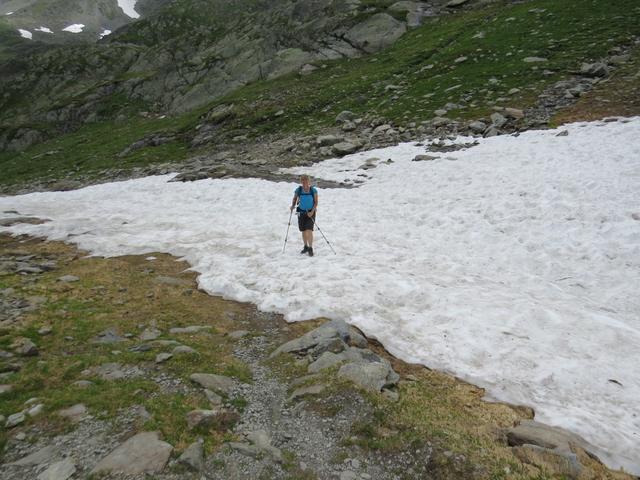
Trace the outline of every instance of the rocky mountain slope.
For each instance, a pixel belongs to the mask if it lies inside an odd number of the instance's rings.
[[[237,1],[175,0],[93,44],[59,47],[22,39],[0,22],[4,48],[0,48],[0,157],[7,191],[15,191],[15,185],[31,182],[29,188],[63,188],[58,180],[67,177],[85,183],[100,179],[184,169],[196,173],[190,177],[240,175],[257,168],[265,174],[277,167],[423,136],[467,132],[479,136],[547,125],[556,111],[586,97],[597,84],[600,98],[607,97],[609,80],[621,75],[632,78],[637,72],[640,28],[635,20],[639,7],[633,0],[622,0],[613,4],[599,0],[556,2],[551,0],[394,2],[385,0]],[[318,134],[337,134],[336,140],[317,140]],[[342,111],[350,112],[336,121]]]

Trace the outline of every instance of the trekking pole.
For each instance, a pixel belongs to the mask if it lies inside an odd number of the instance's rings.
[[[293,210],[291,210],[287,228],[283,248],[282,254],[283,253],[284,255],[285,251],[286,245],[288,238],[288,234],[290,226]]]
[[[319,229],[318,230],[321,234],[324,239],[330,248],[334,255],[337,255],[335,251],[330,243],[320,228],[315,221],[316,220],[312,217],[310,217],[315,227]]]

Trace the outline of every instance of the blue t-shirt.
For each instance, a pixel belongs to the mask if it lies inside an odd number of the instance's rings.
[[[299,199],[298,209],[304,211],[308,211],[314,208],[314,197],[317,193],[316,187],[310,187],[309,192],[304,192],[303,187],[299,186],[296,190],[296,194],[298,195]]]

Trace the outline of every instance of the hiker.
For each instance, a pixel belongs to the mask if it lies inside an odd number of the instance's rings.
[[[313,256],[313,233],[318,202],[318,194],[316,188],[310,185],[310,178],[307,174],[300,177],[301,185],[296,188],[290,209],[292,212],[295,207],[297,210],[299,231],[301,230],[304,247],[300,253],[303,254],[307,253],[309,256]]]

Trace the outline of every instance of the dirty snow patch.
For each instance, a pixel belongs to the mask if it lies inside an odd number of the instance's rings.
[[[83,30],[85,26],[84,24],[73,24],[64,28],[62,31],[73,33],[82,33]]]
[[[139,18],[140,14],[135,11],[135,6],[138,0],[117,0],[118,5],[123,11],[126,15],[132,18]]]
[[[18,29],[18,31],[22,37],[27,39],[31,39],[33,38],[33,34],[30,31],[22,29]]]
[[[112,32],[111,30],[105,29],[99,35],[101,39],[105,37],[106,36],[110,35]]]
[[[295,184],[257,179],[222,179],[167,183],[173,176],[159,176],[93,186],[81,190],[0,197],[0,210],[51,219],[49,223],[0,228],[4,231],[72,242],[93,254],[108,256],[165,252],[185,259],[199,275],[199,286],[209,293],[256,304],[263,311],[281,312],[291,321],[323,317],[344,319],[381,341],[391,353],[409,362],[449,371],[482,387],[495,399],[535,407],[537,420],[574,431],[596,445],[605,463],[640,475],[640,323],[640,117],[612,122],[579,123],[556,130],[531,131],[477,140],[478,145],[446,154],[410,142],[327,161],[296,171],[339,181],[363,182],[357,189],[321,189],[318,224],[337,252],[334,257],[320,234],[316,234],[314,259],[299,256],[300,235],[291,228],[287,253],[281,254]],[[429,154],[436,159],[413,162],[417,154]],[[471,138],[458,138],[454,143],[470,143]]]
[[[35,29],[35,31],[37,31],[51,34],[55,33],[50,29],[46,27],[42,26]]]

